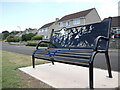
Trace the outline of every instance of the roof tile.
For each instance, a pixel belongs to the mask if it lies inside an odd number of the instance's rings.
[[[42,28],[46,28],[51,26],[54,22],[50,22],[52,23],[48,23],[42,26],[40,29]]]

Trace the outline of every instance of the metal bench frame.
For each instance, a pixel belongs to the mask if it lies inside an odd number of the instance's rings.
[[[55,60],[54,57],[52,59],[42,58],[43,59],[50,61],[52,61],[53,66],[54,64],[54,62],[58,62],[63,63],[75,65],[87,67],[89,68],[89,85],[90,89],[91,89],[95,88],[93,86],[93,65],[94,59],[97,53],[104,53],[105,54],[107,66],[108,70],[109,78],[112,78],[111,67],[109,57],[108,50],[109,44],[109,35],[108,36],[108,37],[102,36],[98,36],[95,40],[95,42],[93,50],[91,57],[89,61],[89,63],[87,66],[86,64],[74,63],[74,60],[73,62],[69,62],[62,60],[63,61]],[[53,35],[54,30],[52,30],[51,37],[49,41],[41,40],[36,47],[36,49],[33,54],[32,57],[33,68],[35,68],[35,58],[39,58],[37,57],[35,57],[36,52],[39,50],[39,44],[44,42],[45,43],[49,43],[49,45],[47,49],[44,50],[48,50],[48,52],[50,52],[49,54],[52,55],[50,53],[53,51],[51,51],[52,49],[51,50],[50,45],[55,46],[53,47],[59,49],[56,45],[52,43],[51,39]],[[106,48],[107,46],[106,50],[100,50],[99,48],[99,44],[101,41],[102,40],[107,41],[107,45]],[[111,25],[110,26],[111,22],[111,18],[108,19],[110,23],[109,24],[109,28],[107,29],[110,29]],[[109,31],[108,33],[109,34]]]

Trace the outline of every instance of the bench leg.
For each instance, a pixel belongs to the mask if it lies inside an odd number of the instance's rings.
[[[91,63],[89,67],[89,85],[90,89],[93,89],[93,63]]]
[[[112,78],[111,68],[109,56],[107,51],[105,54],[106,60],[107,65],[108,69],[109,78]]]
[[[54,65],[54,61],[52,61],[52,65]]]
[[[32,60],[33,68],[35,68],[35,59],[33,54],[32,56]]]

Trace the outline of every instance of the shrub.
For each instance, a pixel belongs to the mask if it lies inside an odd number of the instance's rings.
[[[20,40],[20,38],[15,36],[10,35],[10,36],[7,37],[7,42],[19,42]]]
[[[28,46],[35,46],[39,43],[35,43],[29,42],[25,45]],[[42,43],[38,46],[43,47],[47,47],[49,45],[46,43]]]
[[[32,33],[28,33],[30,34],[23,34],[21,38],[23,40],[21,41],[26,41],[31,40],[32,37],[36,35]]]
[[[36,36],[38,35],[34,36],[30,39],[33,40],[42,40],[42,37],[40,36]]]
[[[42,43],[41,42],[40,47],[47,47],[49,45],[46,43]]]
[[[36,43],[29,42],[25,45],[28,46],[36,46],[38,44]]]

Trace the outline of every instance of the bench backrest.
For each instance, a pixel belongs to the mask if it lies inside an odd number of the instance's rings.
[[[109,38],[109,34],[110,28],[111,18],[109,18],[105,21],[104,21],[97,23],[87,25],[79,26],[68,28],[64,28],[60,30],[54,31],[52,33],[50,41],[59,48],[82,48],[80,47],[85,48],[94,48],[94,43],[95,39],[99,36],[104,36]],[[105,41],[101,41],[99,45],[99,49],[103,49],[101,50],[105,49],[105,51],[108,47],[108,43],[110,42]],[[52,46],[48,47],[50,48],[54,47]]]

